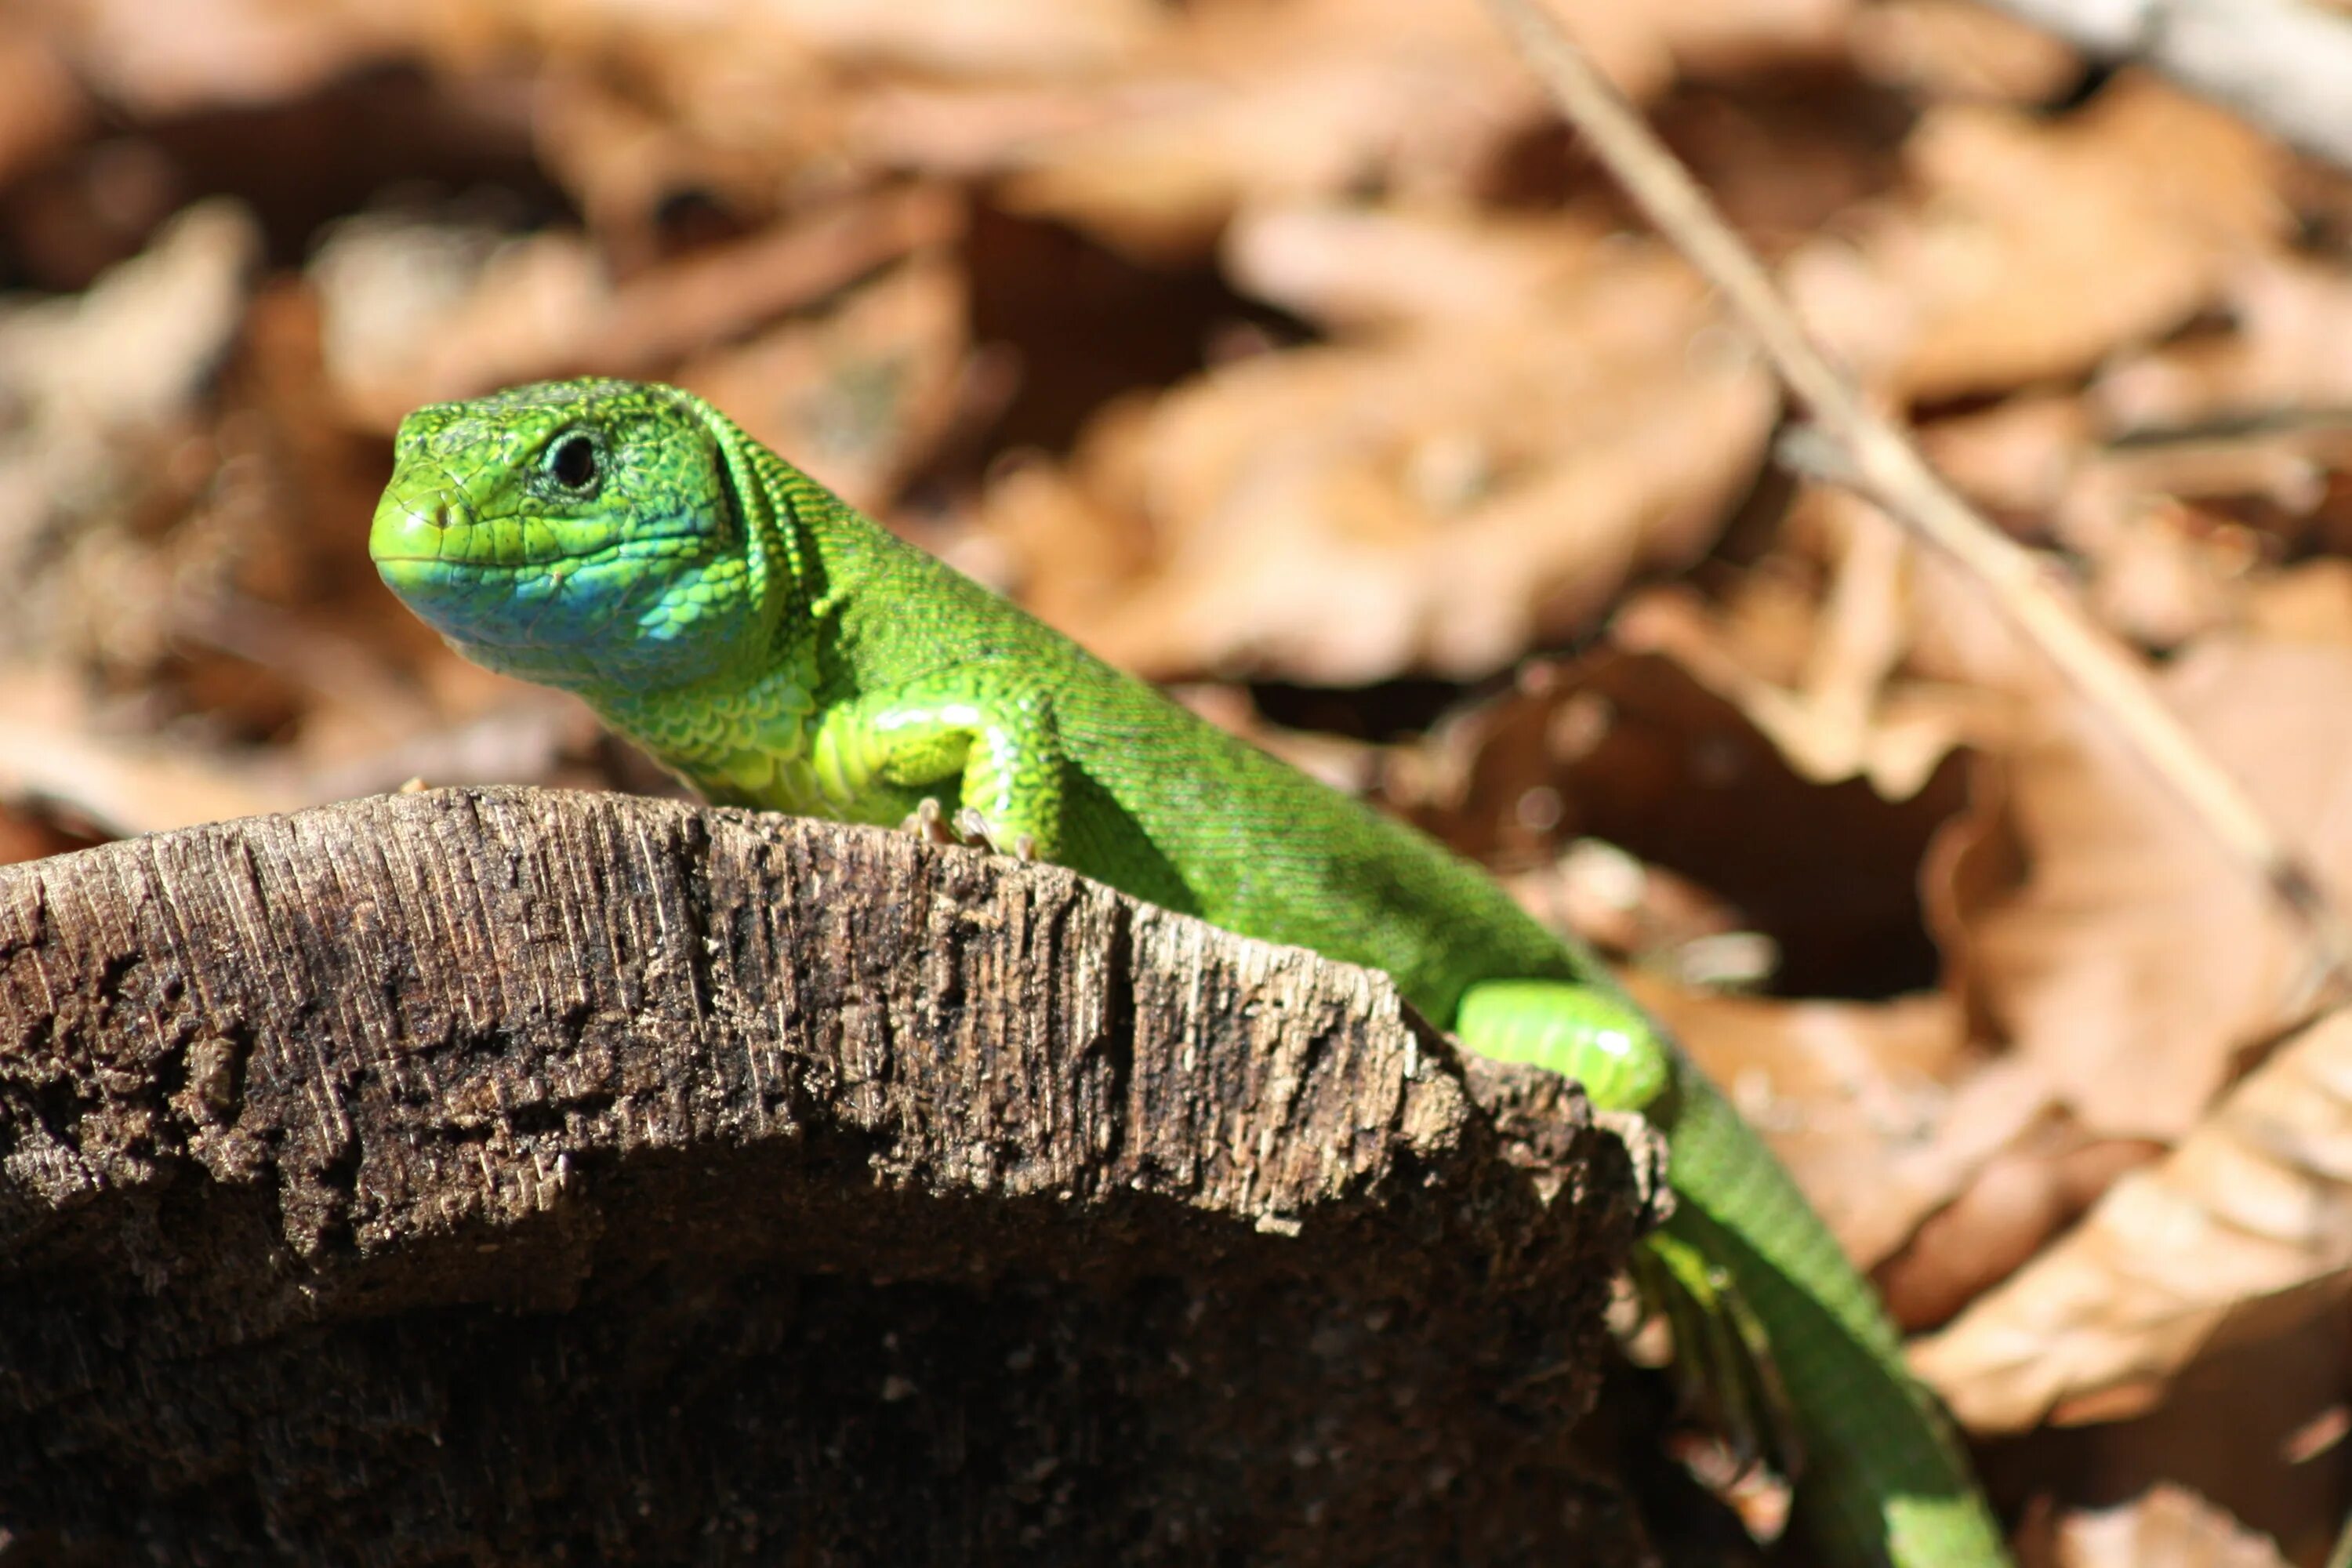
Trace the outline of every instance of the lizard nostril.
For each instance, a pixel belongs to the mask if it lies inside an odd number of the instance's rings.
[[[415,511],[411,514],[420,522],[436,531],[444,531],[457,525],[461,519],[460,508],[446,500],[438,500],[427,507]]]

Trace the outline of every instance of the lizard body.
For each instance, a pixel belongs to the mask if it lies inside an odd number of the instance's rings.
[[[1599,960],[1534,921],[1481,871],[1420,834],[1226,734],[856,512],[690,394],[636,383],[555,383],[416,411],[404,424],[370,547],[386,583],[462,652],[488,667],[578,692],[618,729],[716,801],[890,826],[930,801],[983,818],[990,835],[1144,899],[1241,932],[1386,971],[1417,1008],[1478,1052],[1570,1072],[1600,1104],[1643,1110],[1668,1132],[1677,1212],[1656,1238],[1653,1276],[1690,1300],[1676,1331],[1737,1363],[1759,1339],[1802,1449],[1798,1518],[1839,1568],[1993,1568],[2007,1557],[1944,1415],[1905,1373],[1895,1330],[1793,1184],[1712,1085],[1617,993]]]

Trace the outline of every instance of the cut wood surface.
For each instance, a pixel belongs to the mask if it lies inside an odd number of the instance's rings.
[[[1640,1535],[1608,1479],[1583,1468],[1570,1436],[1603,1364],[1608,1284],[1647,1214],[1651,1163],[1556,1081],[1463,1058],[1405,1008],[1386,979],[1134,903],[1066,873],[897,835],[610,795],[436,790],[193,828],[0,869],[0,1562],[1091,1562],[1250,1559],[1640,1562]]]

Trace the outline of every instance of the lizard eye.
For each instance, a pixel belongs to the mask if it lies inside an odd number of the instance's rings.
[[[549,447],[543,460],[543,470],[554,483],[568,491],[583,494],[593,491],[600,479],[599,455],[595,442],[585,433],[572,433],[562,437]]]

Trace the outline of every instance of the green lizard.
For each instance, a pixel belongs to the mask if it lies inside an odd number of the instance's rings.
[[[1668,1133],[1675,1213],[1653,1240],[1649,1276],[1679,1295],[1682,1349],[1734,1367],[1761,1360],[1802,1446],[1796,1518],[1841,1568],[1985,1568],[2007,1557],[1941,1409],[1905,1373],[1895,1330],[1790,1180],[1712,1085],[1617,993],[1599,960],[1542,927],[1475,868],[1414,831],[1236,741],[875,524],[770,452],[704,401],[670,387],[586,379],[417,410],[400,427],[395,472],[374,517],[370,550],[387,584],[465,655],[489,668],[579,693],[611,723],[715,801],[888,826],[942,806],[988,838],[1242,933],[1386,971],[1420,1011],[1484,1055],[1540,1064],[1580,1079],[1598,1104],[1642,1110]]]

